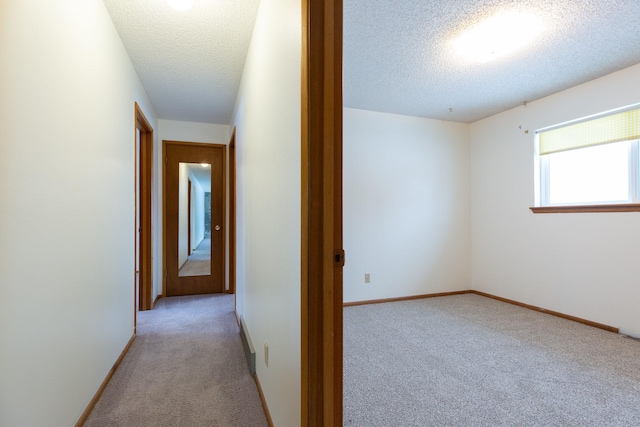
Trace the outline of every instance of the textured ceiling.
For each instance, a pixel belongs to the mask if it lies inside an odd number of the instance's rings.
[[[640,0],[344,0],[344,105],[349,107],[463,122],[472,122],[635,64],[640,63]],[[164,0],[103,0],[160,118],[222,124],[229,124],[251,35],[259,0],[195,0],[193,10],[183,13],[172,10]],[[470,61],[459,56],[451,43],[463,30],[501,11],[522,11],[534,13],[544,22],[544,29],[534,42],[521,51],[484,63]]]
[[[178,12],[169,7],[164,0],[103,0],[121,37],[159,118],[175,120],[222,124],[229,124],[253,28],[259,0],[195,0],[192,10],[185,12]]]
[[[463,122],[472,122],[593,79],[640,62],[640,0],[344,0],[344,105],[349,107]],[[544,30],[533,43],[521,51],[484,63],[470,61],[460,57],[450,43],[460,32],[500,11],[531,11],[544,22]]]

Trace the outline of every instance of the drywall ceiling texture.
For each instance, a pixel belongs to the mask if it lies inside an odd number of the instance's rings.
[[[243,67],[254,24],[258,0],[194,0],[193,8],[185,12],[179,12],[168,6],[164,0],[104,0],[105,5],[158,114],[158,118],[171,120],[225,124],[230,122]]]
[[[462,122],[473,122],[539,98],[630,66],[640,62],[640,1],[633,0],[395,0],[344,0],[344,104],[348,107]],[[525,49],[486,63],[465,60],[450,44],[462,31],[501,11],[530,11],[541,19],[544,25],[543,32]]]

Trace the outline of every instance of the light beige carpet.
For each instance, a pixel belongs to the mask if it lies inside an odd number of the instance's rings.
[[[210,275],[211,273],[211,238],[204,238],[195,250],[188,256],[187,260],[179,270],[178,274],[180,277]]]
[[[249,373],[233,311],[234,295],[215,294],[210,295],[162,298],[153,310],[138,313],[138,335],[84,426],[139,426],[170,427],[182,426],[259,427],[268,426],[254,380]]]
[[[459,295],[446,297],[345,308],[344,313],[344,418],[346,426],[370,427],[381,426],[552,426],[565,427],[640,426],[640,341],[477,295]]]

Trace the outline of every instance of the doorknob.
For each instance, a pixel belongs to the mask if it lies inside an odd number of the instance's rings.
[[[215,228],[216,231],[219,231],[221,229],[220,225],[216,225]]]

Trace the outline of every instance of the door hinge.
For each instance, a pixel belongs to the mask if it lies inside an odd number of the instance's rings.
[[[344,267],[345,263],[345,251],[342,249],[336,249],[334,253],[334,267]]]

